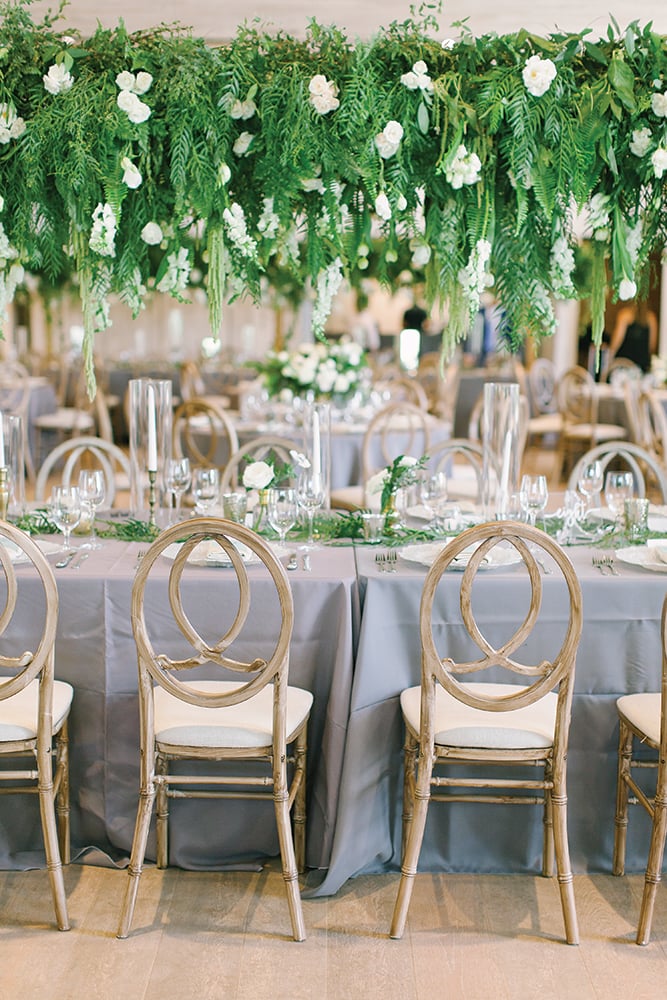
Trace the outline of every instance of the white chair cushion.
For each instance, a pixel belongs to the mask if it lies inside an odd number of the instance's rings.
[[[331,492],[331,504],[332,508],[341,507],[345,509],[360,508],[364,508],[364,491],[363,486],[356,486],[342,487]]]
[[[529,434],[542,434],[557,433],[562,430],[563,424],[563,419],[561,414],[557,413],[544,413],[528,419],[528,430]]]
[[[157,741],[175,746],[216,747],[263,747],[271,744],[273,721],[273,685],[268,685],[255,696],[240,704],[223,708],[208,708],[191,705],[178,699],[160,687],[154,688],[155,732]],[[287,692],[286,732],[289,743],[308,716],[313,702],[312,693],[289,685]],[[238,682],[214,681],[183,682],[200,691],[212,692],[231,691],[239,687]]]
[[[10,698],[0,701],[0,742],[34,739],[37,735],[38,715],[38,680],[35,679],[17,694]],[[52,730],[53,734],[58,732],[69,713],[73,696],[73,689],[70,684],[62,681],[55,681],[52,712],[53,722]],[[0,683],[0,694],[3,684],[7,681]]]
[[[532,705],[519,709],[504,712],[484,711],[474,709],[458,701],[438,684],[436,691],[435,742],[439,745],[495,749],[514,749],[547,748],[553,744],[556,718],[557,694],[550,693]],[[413,731],[419,732],[421,688],[417,686],[402,691],[400,698],[401,706],[405,720]],[[482,683],[473,683],[468,686],[486,696],[496,697],[525,689],[525,686]]]
[[[587,439],[594,437],[598,440],[615,440],[627,438],[627,430],[619,425],[607,424],[599,424],[581,423],[583,424],[568,425],[566,431],[568,437],[576,439]]]
[[[50,414],[45,414],[37,418],[33,421],[34,425],[43,430],[49,429],[66,431],[71,430],[83,431],[94,428],[94,421],[92,416],[88,413],[84,411],[65,408]]]
[[[639,693],[620,697],[617,701],[618,711],[637,729],[644,734],[655,744],[659,744],[660,740],[661,697],[659,693]]]

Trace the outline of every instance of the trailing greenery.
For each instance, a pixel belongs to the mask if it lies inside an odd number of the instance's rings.
[[[136,33],[100,27],[90,39],[58,29],[58,14],[34,23],[27,0],[0,3],[0,310],[10,301],[26,267],[53,284],[76,271],[83,303],[86,351],[92,356],[93,336],[108,326],[108,295],[117,293],[137,314],[150,287],[187,300],[196,250],[205,269],[213,333],[218,334],[224,303],[242,294],[258,298],[267,279],[287,288],[313,288],[313,327],[319,335],[343,276],[355,284],[368,273],[370,250],[377,275],[388,275],[407,244],[413,268],[424,269],[428,296],[448,303],[447,349],[465,335],[482,293],[492,282],[506,312],[507,333],[514,343],[554,331],[553,297],[576,297],[573,216],[587,209],[596,250],[592,300],[594,334],[601,336],[606,284],[622,299],[646,290],[650,253],[663,250],[667,236],[665,181],[667,169],[667,43],[650,25],[610,26],[604,39],[592,39],[588,32],[473,36],[460,24],[458,38],[441,42],[430,11],[380,30],[371,41],[352,44],[339,29],[312,23],[303,41],[253,25],[242,25],[233,41],[213,49],[181,27],[165,26]]]
[[[127,541],[149,542],[157,538],[159,532],[156,527],[144,521],[131,518],[124,518],[120,520],[101,520],[97,518],[95,524],[98,537]],[[56,534],[60,531],[53,521],[47,508],[39,508],[12,519],[17,527],[29,534],[41,535]]]

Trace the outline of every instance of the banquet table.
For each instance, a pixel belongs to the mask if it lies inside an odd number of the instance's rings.
[[[321,883],[313,879],[312,895],[334,894],[348,878],[361,873],[391,872],[400,870],[402,790],[402,723],[399,702],[400,690],[420,682],[419,605],[426,569],[399,558],[396,573],[379,572],[371,549],[358,547],[356,551],[362,606],[362,615],[333,848],[329,869]],[[659,690],[661,662],[659,618],[667,581],[663,574],[616,562],[618,576],[603,575],[593,566],[589,547],[567,549],[583,588],[584,627],[577,659],[568,763],[569,825],[572,862],[575,872],[611,871],[615,799],[616,754],[618,734],[615,702],[620,693]],[[541,870],[542,810],[526,807],[431,803],[419,870],[499,872],[532,872]],[[479,597],[478,623],[491,640],[507,636],[507,621],[514,621],[524,593],[521,570],[515,566],[490,570],[478,575]],[[462,633],[453,616],[462,574],[446,573],[435,604],[437,632],[448,652],[455,657],[461,652]],[[544,594],[541,624],[529,641],[551,642],[562,627],[568,606],[556,573],[543,576]],[[642,871],[645,865],[648,847],[648,824],[643,810],[634,810],[628,834],[627,870]]]
[[[137,562],[138,543],[105,540],[78,568],[55,569],[60,605],[56,645],[56,677],[71,682],[75,691],[70,726],[72,825],[72,856],[85,855],[94,847],[93,860],[125,861],[131,845],[138,798],[139,762],[139,724],[136,655],[130,620],[131,585]],[[310,573],[300,569],[289,574],[295,604],[295,620],[290,659],[290,683],[313,691],[314,705],[309,727],[307,864],[315,868],[325,867],[330,853],[352,679],[353,651],[358,625],[358,604],[354,558],[352,548],[312,551]],[[222,803],[204,800],[172,803],[170,826],[170,862],[188,868],[221,867],[279,853],[272,804],[249,801]],[[3,801],[12,805],[0,827],[0,868],[23,867],[44,863],[36,797],[21,796]],[[214,599],[206,600],[212,589],[232,594],[232,573],[230,569],[206,566],[194,569],[187,593],[201,611],[201,625],[220,635]],[[156,569],[166,585],[164,594],[154,587],[147,590],[146,617],[155,612],[156,602],[166,606],[167,559]],[[21,609],[14,633],[21,648],[30,648],[30,606]],[[275,625],[277,611],[265,612],[260,599],[260,621],[253,636],[259,644]],[[248,567],[249,575],[268,585],[261,567]],[[17,565],[17,576],[32,587],[28,570]],[[154,843],[151,837],[148,857],[154,857]]]

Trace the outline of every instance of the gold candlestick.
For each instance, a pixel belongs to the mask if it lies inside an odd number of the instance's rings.
[[[7,516],[8,503],[9,499],[9,468],[4,465],[0,467],[0,519],[5,520]],[[0,419],[2,419],[1,414]]]
[[[156,527],[155,509],[156,499],[156,471],[152,470],[148,470],[149,490],[148,498],[149,510],[149,525],[152,527]]]

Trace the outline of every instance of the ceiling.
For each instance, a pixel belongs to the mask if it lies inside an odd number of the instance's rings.
[[[303,35],[309,19],[314,17],[323,24],[334,23],[345,30],[350,37],[370,37],[381,26],[410,17],[409,0],[339,0],[334,4],[317,0],[181,0],[144,0],[140,5],[134,0],[105,0],[100,5],[91,0],[69,0],[61,24],[77,28],[85,35],[91,34],[99,23],[108,28],[116,25],[121,17],[129,31],[175,22],[191,27],[195,35],[203,37],[211,43],[232,37],[241,22],[255,18],[295,35]],[[449,27],[455,22],[468,17],[469,28],[477,35],[493,31],[503,34],[525,28],[543,35],[558,30],[579,31],[589,26],[596,35],[605,31],[611,14],[622,28],[636,18],[642,25],[652,21],[657,31],[667,34],[667,5],[664,0],[643,0],[639,6],[635,0],[555,0],[506,0],[501,4],[483,0],[445,0],[443,13],[438,16],[443,36],[456,36],[457,32]],[[49,9],[57,8],[57,0],[39,0],[30,7],[36,21]]]

